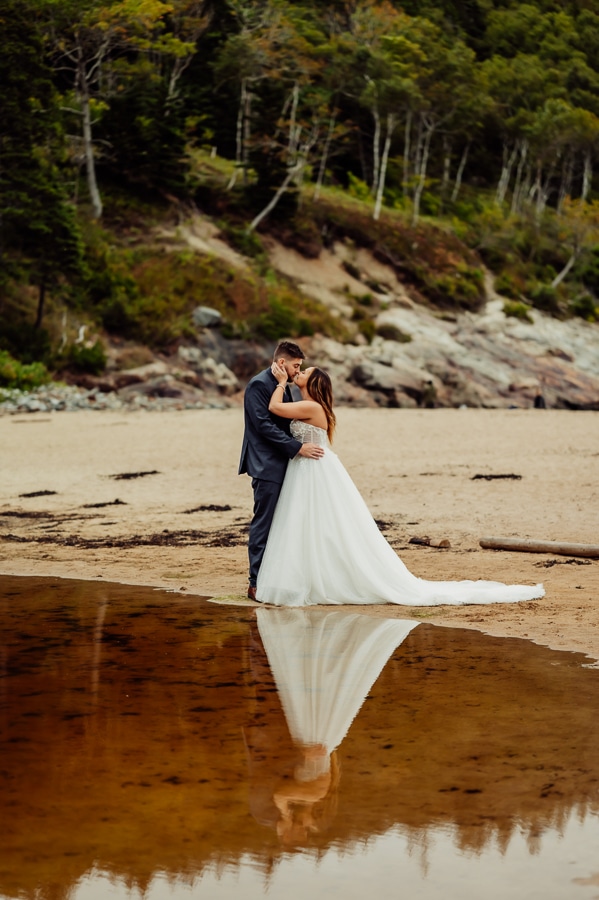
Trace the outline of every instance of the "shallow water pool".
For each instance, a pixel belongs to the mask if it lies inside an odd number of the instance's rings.
[[[599,896],[599,670],[582,654],[553,651],[524,640],[494,638],[472,630],[433,626],[414,618],[387,618],[354,609],[279,610],[222,604],[146,588],[66,580],[1,577],[0,582],[0,897],[42,900],[226,898],[397,898],[590,900]]]

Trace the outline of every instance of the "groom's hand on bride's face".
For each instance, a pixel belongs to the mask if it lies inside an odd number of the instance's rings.
[[[321,458],[324,454],[324,448],[317,444],[311,443],[304,443],[298,453],[298,455],[306,458],[317,459]]]
[[[274,361],[271,366],[271,372],[280,384],[286,384],[288,380],[288,375],[285,367]]]

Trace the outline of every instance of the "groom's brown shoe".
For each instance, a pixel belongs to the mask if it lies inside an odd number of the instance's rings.
[[[247,595],[250,600],[256,601],[256,590],[257,590],[255,586],[249,586]]]

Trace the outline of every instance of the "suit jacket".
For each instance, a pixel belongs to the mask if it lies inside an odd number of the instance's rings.
[[[246,388],[244,398],[244,419],[245,427],[239,469],[239,474],[248,474],[252,477],[278,483],[283,483],[288,460],[296,456],[302,445],[290,435],[290,420],[279,417],[269,412],[268,406],[277,382],[269,367],[252,378]]]

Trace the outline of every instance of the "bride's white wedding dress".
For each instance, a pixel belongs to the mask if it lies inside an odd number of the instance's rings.
[[[325,448],[324,456],[317,460],[297,457],[289,462],[257,581],[257,599],[262,602],[282,606],[305,606],[319,604],[366,604],[389,603],[411,606],[485,604],[531,600],[544,596],[543,586],[511,585],[486,581],[427,581],[412,575],[382,535],[359,492],[337,456],[330,447],[325,430],[294,419],[291,425],[291,432],[298,441],[317,443]]]

